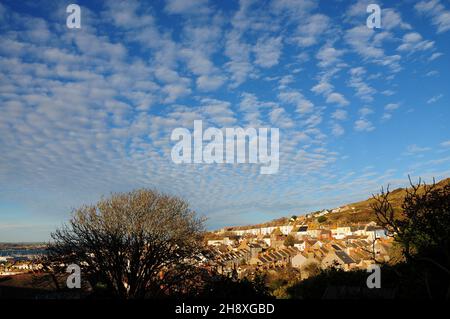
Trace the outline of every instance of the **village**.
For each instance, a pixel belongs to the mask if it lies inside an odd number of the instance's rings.
[[[38,270],[42,269],[42,265],[35,262],[37,256],[27,256],[23,257],[13,256],[0,256],[0,276],[8,276],[20,274]]]
[[[386,230],[379,226],[373,221],[364,223],[330,226],[316,221],[325,220],[327,215],[339,212],[341,208],[331,210],[325,210],[300,216],[294,216],[284,221],[258,227],[243,226],[235,227],[226,227],[216,231],[207,233],[204,240],[205,250],[197,259],[199,266],[208,269],[213,269],[220,274],[230,276],[234,275],[239,278],[243,278],[256,272],[267,271],[276,272],[287,269],[295,269],[303,280],[315,274],[320,270],[333,267],[347,271],[357,269],[367,269],[371,264],[389,262],[393,239],[387,234]],[[23,255],[21,256],[0,256],[0,275],[7,276],[38,271],[43,268],[36,255]],[[345,206],[346,210],[352,209]]]
[[[236,274],[240,279],[256,271],[278,271],[282,269],[292,268],[301,273],[301,279],[305,279],[322,269],[333,267],[346,271],[358,269],[367,269],[371,264],[388,262],[391,258],[389,253],[392,246],[393,238],[388,235],[387,231],[373,222],[345,225],[327,226],[312,222],[334,212],[327,210],[298,217],[293,217],[284,224],[260,227],[239,227],[235,228],[231,227],[221,229],[211,234],[206,241],[207,246],[210,252],[210,265],[216,268],[219,273],[228,275]]]

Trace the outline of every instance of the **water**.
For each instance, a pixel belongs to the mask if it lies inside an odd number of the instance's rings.
[[[36,256],[44,254],[45,250],[43,249],[0,249],[0,257],[7,257],[5,256],[12,257],[17,257],[32,256]]]

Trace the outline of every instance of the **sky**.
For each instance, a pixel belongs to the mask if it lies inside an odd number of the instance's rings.
[[[51,232],[69,220],[72,210],[115,192],[124,192],[143,187],[152,188],[184,198],[199,215],[206,216],[208,229],[262,222],[285,216],[298,215],[367,198],[384,186],[398,187],[407,185],[409,173],[414,181],[421,177],[428,181],[450,177],[449,84],[450,80],[450,0],[396,1],[233,0],[99,1],[8,1],[0,0],[0,241],[46,241]],[[175,164],[170,157],[175,142],[169,139],[174,128],[193,129],[193,120],[202,120],[204,127],[280,128],[279,170],[276,174],[260,175],[260,164]],[[366,24],[368,3],[378,4],[381,9],[381,29],[369,29]],[[81,29],[68,29],[66,8],[72,2],[81,7]]]

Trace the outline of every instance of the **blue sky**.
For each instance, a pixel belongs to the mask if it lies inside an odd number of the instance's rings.
[[[395,187],[407,185],[407,176],[439,179],[450,176],[449,86],[450,82],[450,0],[400,1],[324,1],[302,0],[255,1],[170,0],[166,1],[77,1],[81,8],[81,29],[67,29],[66,1],[0,1],[0,241],[28,241],[47,240],[51,231],[69,219],[72,209],[114,192],[150,187],[185,198],[198,213],[208,217],[207,228],[253,223],[340,205],[365,198],[389,183]],[[280,129],[280,168],[276,175],[260,175],[258,164],[175,165],[170,158],[172,129],[179,127],[192,129],[194,120],[202,119],[206,127],[275,127]],[[380,30],[366,27],[367,3],[378,3],[382,9]]]

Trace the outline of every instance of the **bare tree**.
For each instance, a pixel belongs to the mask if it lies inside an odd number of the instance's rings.
[[[385,192],[382,188],[381,194],[374,196],[374,203],[372,207],[381,225],[387,229],[402,247],[407,263],[424,263],[429,266],[422,272],[428,289],[428,278],[436,274],[436,269],[443,273],[449,280],[450,271],[450,180],[444,181],[439,187],[435,183],[428,185],[419,180],[417,186],[410,181],[411,187],[407,191],[400,211],[397,215],[390,201],[389,187]],[[450,298],[450,287],[449,285],[446,298]]]
[[[48,254],[44,263],[46,268],[55,272],[63,270],[69,264],[76,263],[81,267],[82,277],[95,287],[99,284],[105,285],[110,293],[119,298],[142,298],[146,296],[155,296],[169,292],[183,290],[183,284],[196,277],[196,259],[202,247],[201,238],[203,230],[203,219],[199,219],[184,200],[146,189],[141,189],[127,193],[113,194],[110,198],[102,199],[94,205],[87,205],[75,210],[70,222],[52,234],[53,242],[48,245]]]

